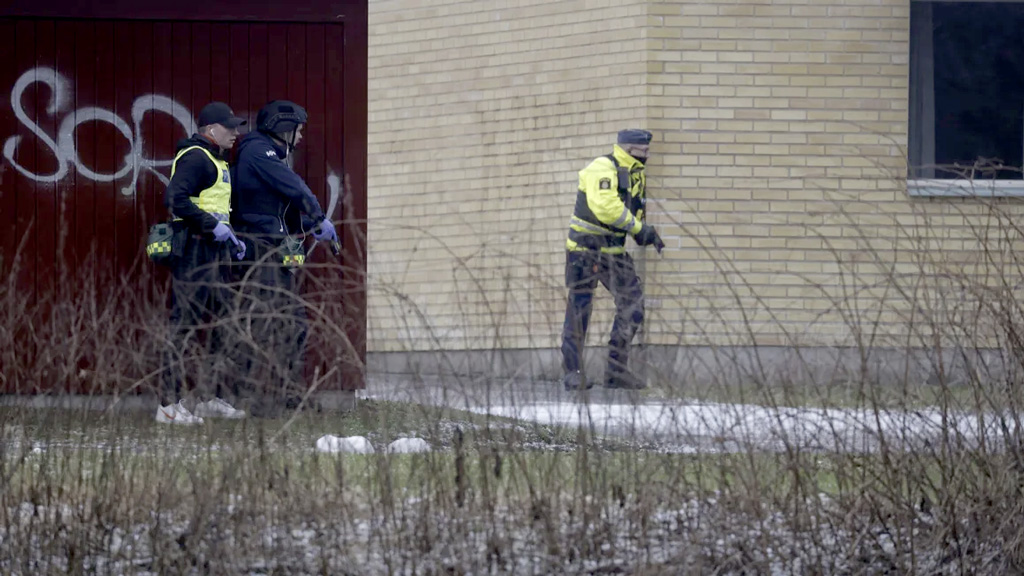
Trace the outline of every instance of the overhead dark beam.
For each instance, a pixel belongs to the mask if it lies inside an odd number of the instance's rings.
[[[173,2],[140,2],[136,0],[106,0],[102,2],[84,2],[73,0],[10,0],[0,5],[0,17],[27,17],[53,19],[67,18],[78,19],[184,20],[259,21],[305,22],[344,22],[360,11],[359,6],[366,1],[343,0],[330,2],[254,2],[250,0],[177,0]]]

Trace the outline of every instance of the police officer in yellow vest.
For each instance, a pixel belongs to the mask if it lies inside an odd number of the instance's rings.
[[[197,119],[198,133],[178,143],[164,202],[172,214],[175,233],[172,264],[172,298],[170,347],[164,350],[160,403],[156,416],[157,422],[175,424],[201,424],[203,416],[239,418],[245,413],[235,409],[218,397],[196,404],[192,411],[184,404],[182,391],[185,378],[184,358],[200,324],[224,313],[227,301],[225,292],[230,276],[230,258],[244,258],[246,246],[236,236],[230,226],[231,181],[227,156],[246,121],[236,116],[228,105],[215,101],[203,107]],[[215,353],[220,353],[219,334],[213,333],[207,346]]]
[[[582,351],[591,314],[593,293],[599,281],[614,297],[616,312],[609,342],[609,351],[604,382],[607,388],[642,389],[646,384],[628,370],[628,360],[631,341],[644,319],[643,291],[632,259],[625,249],[626,236],[631,235],[639,246],[654,245],[660,254],[664,244],[654,227],[644,223],[646,192],[645,166],[652,136],[647,130],[620,130],[612,153],[595,159],[579,173],[577,198],[568,233],[565,277],[569,294],[562,335],[563,385],[567,391],[593,387],[583,374]]]

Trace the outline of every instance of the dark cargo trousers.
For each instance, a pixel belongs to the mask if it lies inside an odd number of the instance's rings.
[[[569,291],[562,336],[563,369],[567,372],[582,371],[582,353],[592,310],[593,294],[599,282],[613,295],[616,312],[609,340],[607,374],[627,371],[629,350],[633,338],[644,319],[644,303],[641,283],[636,273],[632,258],[627,254],[607,254],[596,251],[567,251],[565,274],[566,284]]]
[[[308,337],[308,323],[306,310],[299,286],[299,272],[283,265],[280,247],[262,238],[246,236],[247,262],[240,277],[239,329],[242,335],[235,353],[239,395],[248,399],[253,415],[274,417],[283,409],[295,407],[305,392],[304,363]]]
[[[203,395],[222,395],[227,361],[225,357],[225,344],[226,336],[222,320],[227,311],[230,300],[231,256],[227,246],[181,228],[177,223],[172,245],[173,257],[171,261],[172,287],[168,340],[161,353],[162,365],[158,395],[162,405],[178,402],[183,394],[190,374],[193,378],[193,383]]]

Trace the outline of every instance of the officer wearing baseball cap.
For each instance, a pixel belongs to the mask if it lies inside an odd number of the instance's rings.
[[[245,119],[234,115],[234,113],[228,105],[222,102],[211,102],[202,108],[197,119],[197,124],[201,131],[203,127],[217,124],[229,130],[235,129],[248,123]]]
[[[223,386],[222,382],[204,382],[205,389],[200,391],[212,398],[187,407],[183,392],[186,378],[184,363],[199,327],[213,317],[226,314],[228,301],[227,286],[230,280],[229,265],[232,258],[243,259],[246,248],[233,231],[229,222],[232,188],[227,155],[239,134],[239,127],[246,124],[246,120],[235,115],[230,107],[222,102],[212,102],[202,108],[197,118],[198,133],[180,142],[171,169],[171,177],[165,193],[165,202],[173,218],[174,240],[172,244],[172,296],[170,345],[164,349],[160,403],[156,415],[157,422],[172,424],[194,424],[202,422],[203,416],[237,418],[246,415],[222,400],[213,388]],[[208,348],[219,354],[223,348],[220,333],[213,332],[208,339]]]
[[[563,384],[567,391],[593,387],[582,371],[582,352],[592,309],[592,297],[599,281],[614,297],[616,313],[611,332],[604,384],[608,388],[640,389],[647,385],[628,370],[628,360],[631,341],[644,320],[644,308],[642,288],[632,259],[625,249],[626,235],[632,236],[639,246],[654,246],[660,254],[664,244],[654,227],[645,223],[646,181],[645,170],[652,134],[644,129],[620,130],[612,153],[595,159],[579,173],[576,201],[566,241],[566,283],[569,293],[562,334]]]

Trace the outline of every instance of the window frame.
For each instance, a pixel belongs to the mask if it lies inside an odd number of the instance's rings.
[[[915,82],[915,70],[909,70],[908,87],[907,174],[907,193],[911,197],[1024,197],[1024,170],[1020,179],[999,180],[987,178],[974,179],[952,178],[948,179],[931,177],[915,178],[910,176],[914,170],[910,162],[910,151],[913,145],[931,149],[930,153],[934,159],[935,139],[934,126],[923,128],[922,133],[925,141],[916,143],[912,142],[913,134],[911,127],[912,118],[917,113],[926,113],[930,106],[934,115],[934,98],[928,103],[924,103],[925,112],[915,112],[915,105],[919,105],[919,99],[915,96],[917,91],[924,89],[919,85],[923,82]],[[908,16],[909,21],[908,53],[912,54],[915,49],[915,31],[917,27],[912,19],[915,5],[928,5],[946,2],[969,3],[989,3],[1024,4],[1024,0],[910,0]],[[925,47],[919,48],[927,51],[927,58],[932,58],[932,47],[930,43]],[[1022,123],[1022,140],[1024,140],[1024,123]],[[931,77],[924,82],[934,82]],[[934,83],[930,88],[934,93]],[[926,140],[930,131],[930,141]],[[913,60],[912,55],[907,64]]]

